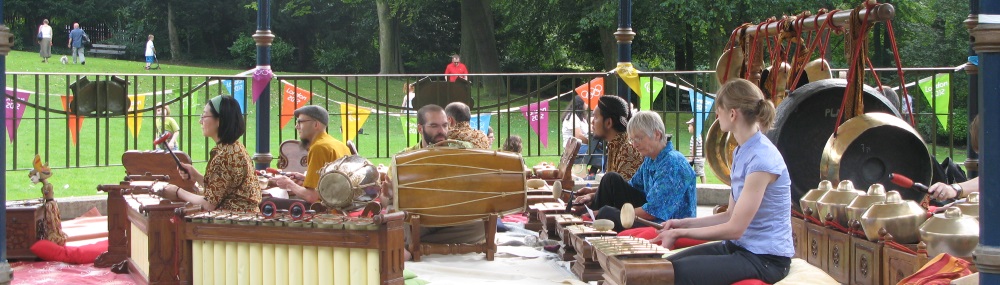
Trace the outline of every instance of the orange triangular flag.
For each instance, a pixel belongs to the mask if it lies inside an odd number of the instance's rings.
[[[72,141],[75,146],[78,142],[78,134],[79,130],[82,126],[82,124],[84,117],[71,114],[68,114],[67,121],[68,126],[72,137]],[[64,110],[69,111],[68,106],[69,96],[61,96],[61,99]]]
[[[308,103],[311,97],[312,93],[303,89],[297,87],[284,81],[282,96],[282,110],[280,116],[280,125],[283,129],[287,124],[290,121],[294,118],[294,112],[295,110],[304,106]]]

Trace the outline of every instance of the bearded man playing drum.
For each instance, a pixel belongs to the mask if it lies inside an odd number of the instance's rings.
[[[325,165],[351,153],[346,144],[334,138],[327,133],[329,114],[327,110],[319,106],[309,105],[295,110],[293,114],[296,118],[295,127],[299,134],[302,148],[308,148],[307,169],[305,174],[293,172],[288,173],[284,176],[277,176],[271,179],[280,188],[292,191],[298,197],[311,203],[317,202],[321,195],[315,190],[322,175],[321,171]]]
[[[418,130],[421,135],[421,142],[402,151],[406,152],[428,147],[447,140],[450,129],[449,121],[444,109],[434,104],[428,104],[418,110]],[[482,243],[485,239],[485,225],[481,223],[472,223],[463,225],[440,227],[433,227],[421,226],[420,241],[428,243]],[[388,193],[392,187],[392,180],[387,183],[383,183],[383,193]],[[407,246],[409,245],[410,227],[404,227],[404,234]],[[457,142],[464,147],[472,148],[472,144],[462,141]],[[409,251],[404,251],[404,260],[410,260],[411,256]]]

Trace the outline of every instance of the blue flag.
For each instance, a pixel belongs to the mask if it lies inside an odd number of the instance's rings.
[[[715,98],[695,91],[692,88],[689,93],[692,111],[695,117],[695,130],[697,134],[702,134],[707,119],[713,110]]]
[[[246,113],[245,94],[245,80],[241,80],[235,81],[235,87],[232,80],[220,80],[225,87],[229,94],[233,96],[238,102],[242,112],[244,114]]]
[[[488,130],[490,126],[491,114],[481,114],[478,116],[470,118],[470,126],[474,129],[481,130],[484,134],[488,134]]]

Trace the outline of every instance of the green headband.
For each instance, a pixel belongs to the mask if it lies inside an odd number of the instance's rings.
[[[219,95],[209,100],[211,104],[216,112],[217,113],[221,115],[221,103],[224,96],[225,95]]]

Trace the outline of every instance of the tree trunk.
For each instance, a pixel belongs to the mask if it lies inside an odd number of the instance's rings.
[[[489,0],[462,0],[462,33],[463,42],[462,51],[464,52],[470,49],[473,54],[464,55],[463,58],[475,58],[475,62],[465,62],[472,73],[500,73],[501,69],[493,26],[492,14]],[[498,95],[503,89],[503,79],[499,77],[480,77],[472,80],[481,82],[486,89],[487,94]],[[472,47],[465,46],[467,36],[471,37]]]
[[[173,1],[167,0],[167,17],[168,23],[167,23],[171,54],[171,59],[177,61],[183,61],[184,57],[180,47],[180,43],[174,21],[174,14],[172,6]]]
[[[387,0],[376,0],[379,25],[379,46],[380,68],[380,74],[402,74],[404,70],[400,49],[399,38],[400,34],[398,13],[394,12]]]

